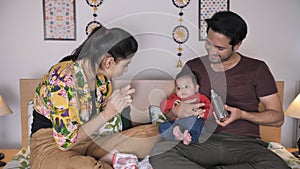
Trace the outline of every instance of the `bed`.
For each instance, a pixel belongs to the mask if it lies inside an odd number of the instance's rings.
[[[134,101],[131,107],[132,118],[131,120],[135,122],[135,126],[136,125],[149,122],[149,119],[153,119],[151,112],[150,107],[158,108],[161,100],[165,98],[173,92],[172,85],[174,88],[174,84],[173,80],[136,80],[132,81],[126,80],[117,80],[113,82],[115,89],[125,85],[129,83],[136,88],[136,92],[133,96]],[[29,128],[32,120],[32,116],[31,113],[33,108],[32,105],[32,100],[35,88],[39,81],[39,79],[20,79],[20,100],[21,112],[22,134],[22,148],[15,156],[12,160],[8,162],[4,169],[10,169],[15,168],[25,169],[29,168],[29,160],[30,156],[28,140],[30,132]],[[264,141],[269,142],[269,148],[273,151],[281,156],[293,169],[300,168],[300,164],[299,160],[290,153],[280,144],[281,140],[281,129],[279,128],[261,126],[261,136]],[[276,84],[282,100],[283,93],[284,81],[277,81]],[[260,105],[260,110],[264,109]]]

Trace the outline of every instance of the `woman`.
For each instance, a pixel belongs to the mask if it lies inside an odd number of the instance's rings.
[[[127,32],[119,28],[107,29],[103,27],[97,27],[91,34],[71,55],[64,58],[57,64],[51,67],[48,73],[43,77],[41,82],[36,89],[34,100],[34,106],[31,141],[30,148],[31,152],[30,163],[31,168],[43,169],[54,168],[60,169],[71,168],[82,168],[86,169],[105,168],[111,168],[120,164],[114,164],[114,159],[130,159],[121,164],[133,166],[137,164],[128,153],[135,154],[141,159],[150,152],[153,145],[159,141],[157,130],[155,126],[147,125],[136,127],[122,132],[121,113],[124,108],[129,106],[132,102],[131,94],[136,91],[128,85],[119,90],[112,91],[112,87],[111,80],[115,77],[119,76],[126,72],[129,64],[138,47],[137,41]]]

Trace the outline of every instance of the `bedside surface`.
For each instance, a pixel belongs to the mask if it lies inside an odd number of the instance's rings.
[[[286,148],[288,151],[292,153],[293,152],[298,151],[298,148]]]
[[[8,162],[21,150],[19,149],[0,149],[0,152],[5,154],[5,155],[4,159],[0,160],[3,162],[9,163]],[[0,167],[0,169],[4,168],[2,167]]]

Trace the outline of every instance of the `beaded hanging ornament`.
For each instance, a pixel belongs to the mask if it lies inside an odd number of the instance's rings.
[[[181,62],[182,50],[183,50],[182,45],[183,44],[188,40],[189,36],[189,32],[187,28],[188,27],[186,27],[182,25],[183,21],[183,8],[184,8],[189,4],[190,0],[172,0],[173,4],[179,9],[179,14],[178,12],[179,18],[179,25],[174,28],[172,34],[173,39],[178,45],[178,51],[177,53],[178,59],[176,67],[178,68],[182,68],[182,60]]]
[[[86,27],[86,31],[85,29],[87,35],[89,35],[92,31],[95,28],[99,26],[101,26],[100,22],[97,21],[97,13],[98,7],[102,4],[103,0],[86,0],[87,4],[91,7],[93,8],[93,14],[94,20],[88,23]]]

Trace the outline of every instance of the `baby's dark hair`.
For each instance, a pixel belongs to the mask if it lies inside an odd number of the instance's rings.
[[[176,75],[175,80],[176,80],[184,76],[188,76],[192,78],[192,82],[195,84],[198,84],[198,79],[192,71],[184,69],[185,70],[183,70],[179,73]]]

